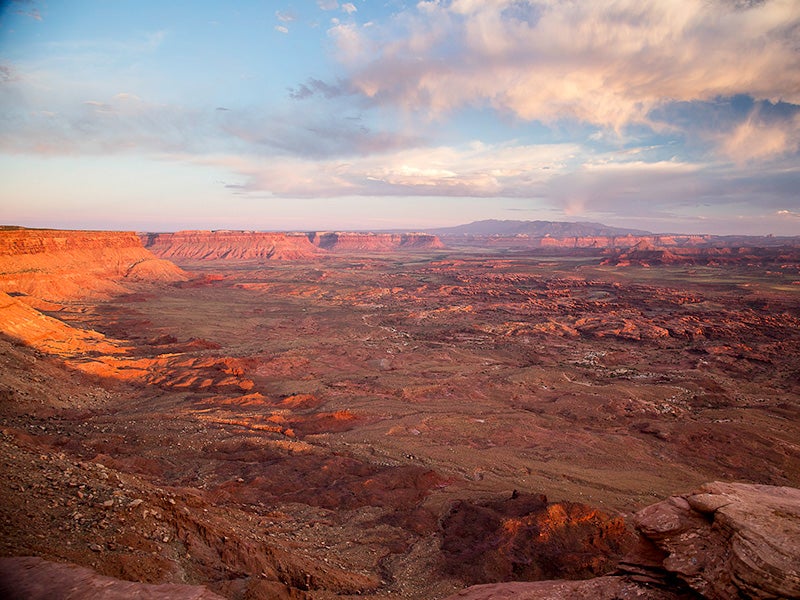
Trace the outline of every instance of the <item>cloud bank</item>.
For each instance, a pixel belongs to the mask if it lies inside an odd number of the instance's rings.
[[[338,58],[348,70],[350,86],[378,105],[393,105],[407,111],[427,113],[433,119],[467,106],[486,106],[519,119],[553,124],[566,119],[621,131],[629,125],[645,125],[657,130],[671,127],[653,118],[653,110],[675,102],[710,102],[743,94],[759,100],[800,105],[800,3],[793,0],[770,0],[763,2],[734,2],[718,0],[583,2],[494,0],[490,2],[457,0],[420,2],[415,11],[401,14],[379,27],[361,28],[354,24],[340,24],[328,31],[336,46]],[[740,159],[767,157],[796,150],[798,137],[794,121],[788,122],[790,132],[782,138],[775,130],[738,125],[720,135],[718,141],[725,154]],[[756,149],[752,157],[745,156],[747,146]],[[759,119],[756,113],[748,118],[751,125]]]

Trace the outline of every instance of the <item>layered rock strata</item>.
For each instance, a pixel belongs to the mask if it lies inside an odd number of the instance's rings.
[[[127,291],[126,282],[148,281],[153,282],[173,282],[187,279],[186,274],[175,264],[157,257],[143,247],[138,237],[132,232],[101,232],[17,229],[0,230],[0,291],[50,302],[61,302],[79,299],[101,299]]]
[[[433,235],[420,233],[391,234],[371,233],[333,232],[292,233],[245,231],[182,231],[174,233],[153,233],[141,234],[142,241],[146,248],[162,258],[181,260],[294,260],[312,258],[331,252],[385,252],[408,249],[432,249],[444,247],[440,239]]]
[[[424,233],[414,233],[392,234],[344,232],[319,232],[312,235],[312,240],[315,245],[327,250],[335,252],[352,251],[366,251],[373,252],[390,251],[400,249],[433,249],[445,247],[437,236]]]
[[[224,259],[233,260],[292,260],[315,257],[320,253],[318,248],[313,245],[306,234],[246,231],[181,231],[173,233],[156,233],[140,234],[145,247],[159,257],[171,259],[210,260]]]

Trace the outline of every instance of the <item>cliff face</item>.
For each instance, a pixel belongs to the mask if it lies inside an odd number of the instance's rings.
[[[313,235],[313,243],[321,248],[335,252],[358,251],[372,251],[377,252],[401,249],[431,249],[445,247],[438,237],[434,235],[423,233],[388,234],[372,233],[334,232],[321,232]]]
[[[533,249],[563,249],[567,250],[594,249],[623,251],[630,249],[649,249],[653,250],[680,249],[690,253],[700,250],[738,249],[745,248],[754,249],[763,248],[775,250],[800,248],[800,237],[742,236],[686,235],[653,234],[643,235],[630,234],[622,235],[591,235],[577,236],[549,235],[543,236],[524,234],[504,235],[480,235],[476,234],[458,235],[445,234],[441,237],[448,244],[461,246],[522,248]]]
[[[135,232],[99,232],[21,229],[0,231],[0,291],[50,302],[60,302],[84,298],[101,299],[114,294],[126,292],[125,281],[176,281],[188,279],[186,274],[171,262],[159,259],[143,247]]]
[[[142,234],[141,239],[146,248],[162,258],[198,260],[216,260],[220,259],[239,260],[292,260],[313,258],[329,252],[386,252],[401,249],[423,249],[444,247],[438,237],[423,233],[387,234],[338,232],[294,233],[242,231],[183,231],[175,233]]]
[[[141,238],[145,247],[158,256],[165,258],[200,260],[226,259],[235,260],[267,259],[278,260],[292,260],[315,257],[320,253],[318,248],[313,245],[307,235],[299,233],[283,233],[244,231],[181,231],[173,233],[142,234]]]
[[[549,248],[630,248],[642,244],[647,244],[657,247],[689,247],[709,244],[709,236],[672,235],[674,236],[658,235],[644,236],[626,235],[624,236],[593,236],[557,238],[549,237],[539,238],[539,247]]]
[[[623,266],[635,264],[640,266],[663,265],[743,265],[763,265],[800,262],[800,248],[786,247],[769,248],[757,247],[658,247],[651,244],[641,243],[627,249],[612,249],[607,253],[608,257],[602,263]]]

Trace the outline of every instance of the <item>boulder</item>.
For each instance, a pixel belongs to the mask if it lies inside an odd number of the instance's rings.
[[[744,597],[762,599],[785,598],[800,598],[800,489],[750,484],[713,482],[688,495],[674,497],[644,509],[635,515],[634,522],[638,530],[668,554],[663,563],[664,568],[675,575],[704,597],[713,600]]]

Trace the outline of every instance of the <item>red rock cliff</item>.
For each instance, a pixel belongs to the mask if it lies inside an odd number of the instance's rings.
[[[434,235],[423,233],[384,234],[378,233],[330,232],[319,232],[314,235],[313,243],[322,248],[332,251],[390,251],[400,249],[426,249],[441,248],[445,246],[438,237]]]
[[[385,252],[401,249],[423,249],[444,247],[438,236],[422,233],[388,234],[376,233],[326,232],[313,233],[237,231],[183,231],[174,233],[140,234],[145,247],[160,257],[173,259],[208,260],[222,259],[243,260],[292,260],[316,257],[327,252],[346,252],[350,251]]]
[[[557,238],[549,237],[539,238],[539,247],[566,248],[632,248],[638,245],[645,244],[655,247],[691,247],[709,244],[708,236],[690,235],[663,235],[641,236],[627,235],[625,236],[602,236]]]
[[[171,281],[184,280],[188,277],[180,268],[168,261],[159,259],[143,247],[138,237],[132,232],[77,231],[15,229],[0,230],[0,291],[45,301],[60,302],[83,298],[102,298],[113,294],[126,292],[125,281]]]
[[[221,259],[242,260],[259,259],[290,260],[315,257],[321,252],[313,245],[306,234],[245,231],[181,231],[173,233],[140,234],[146,248],[162,258],[205,260]]]

